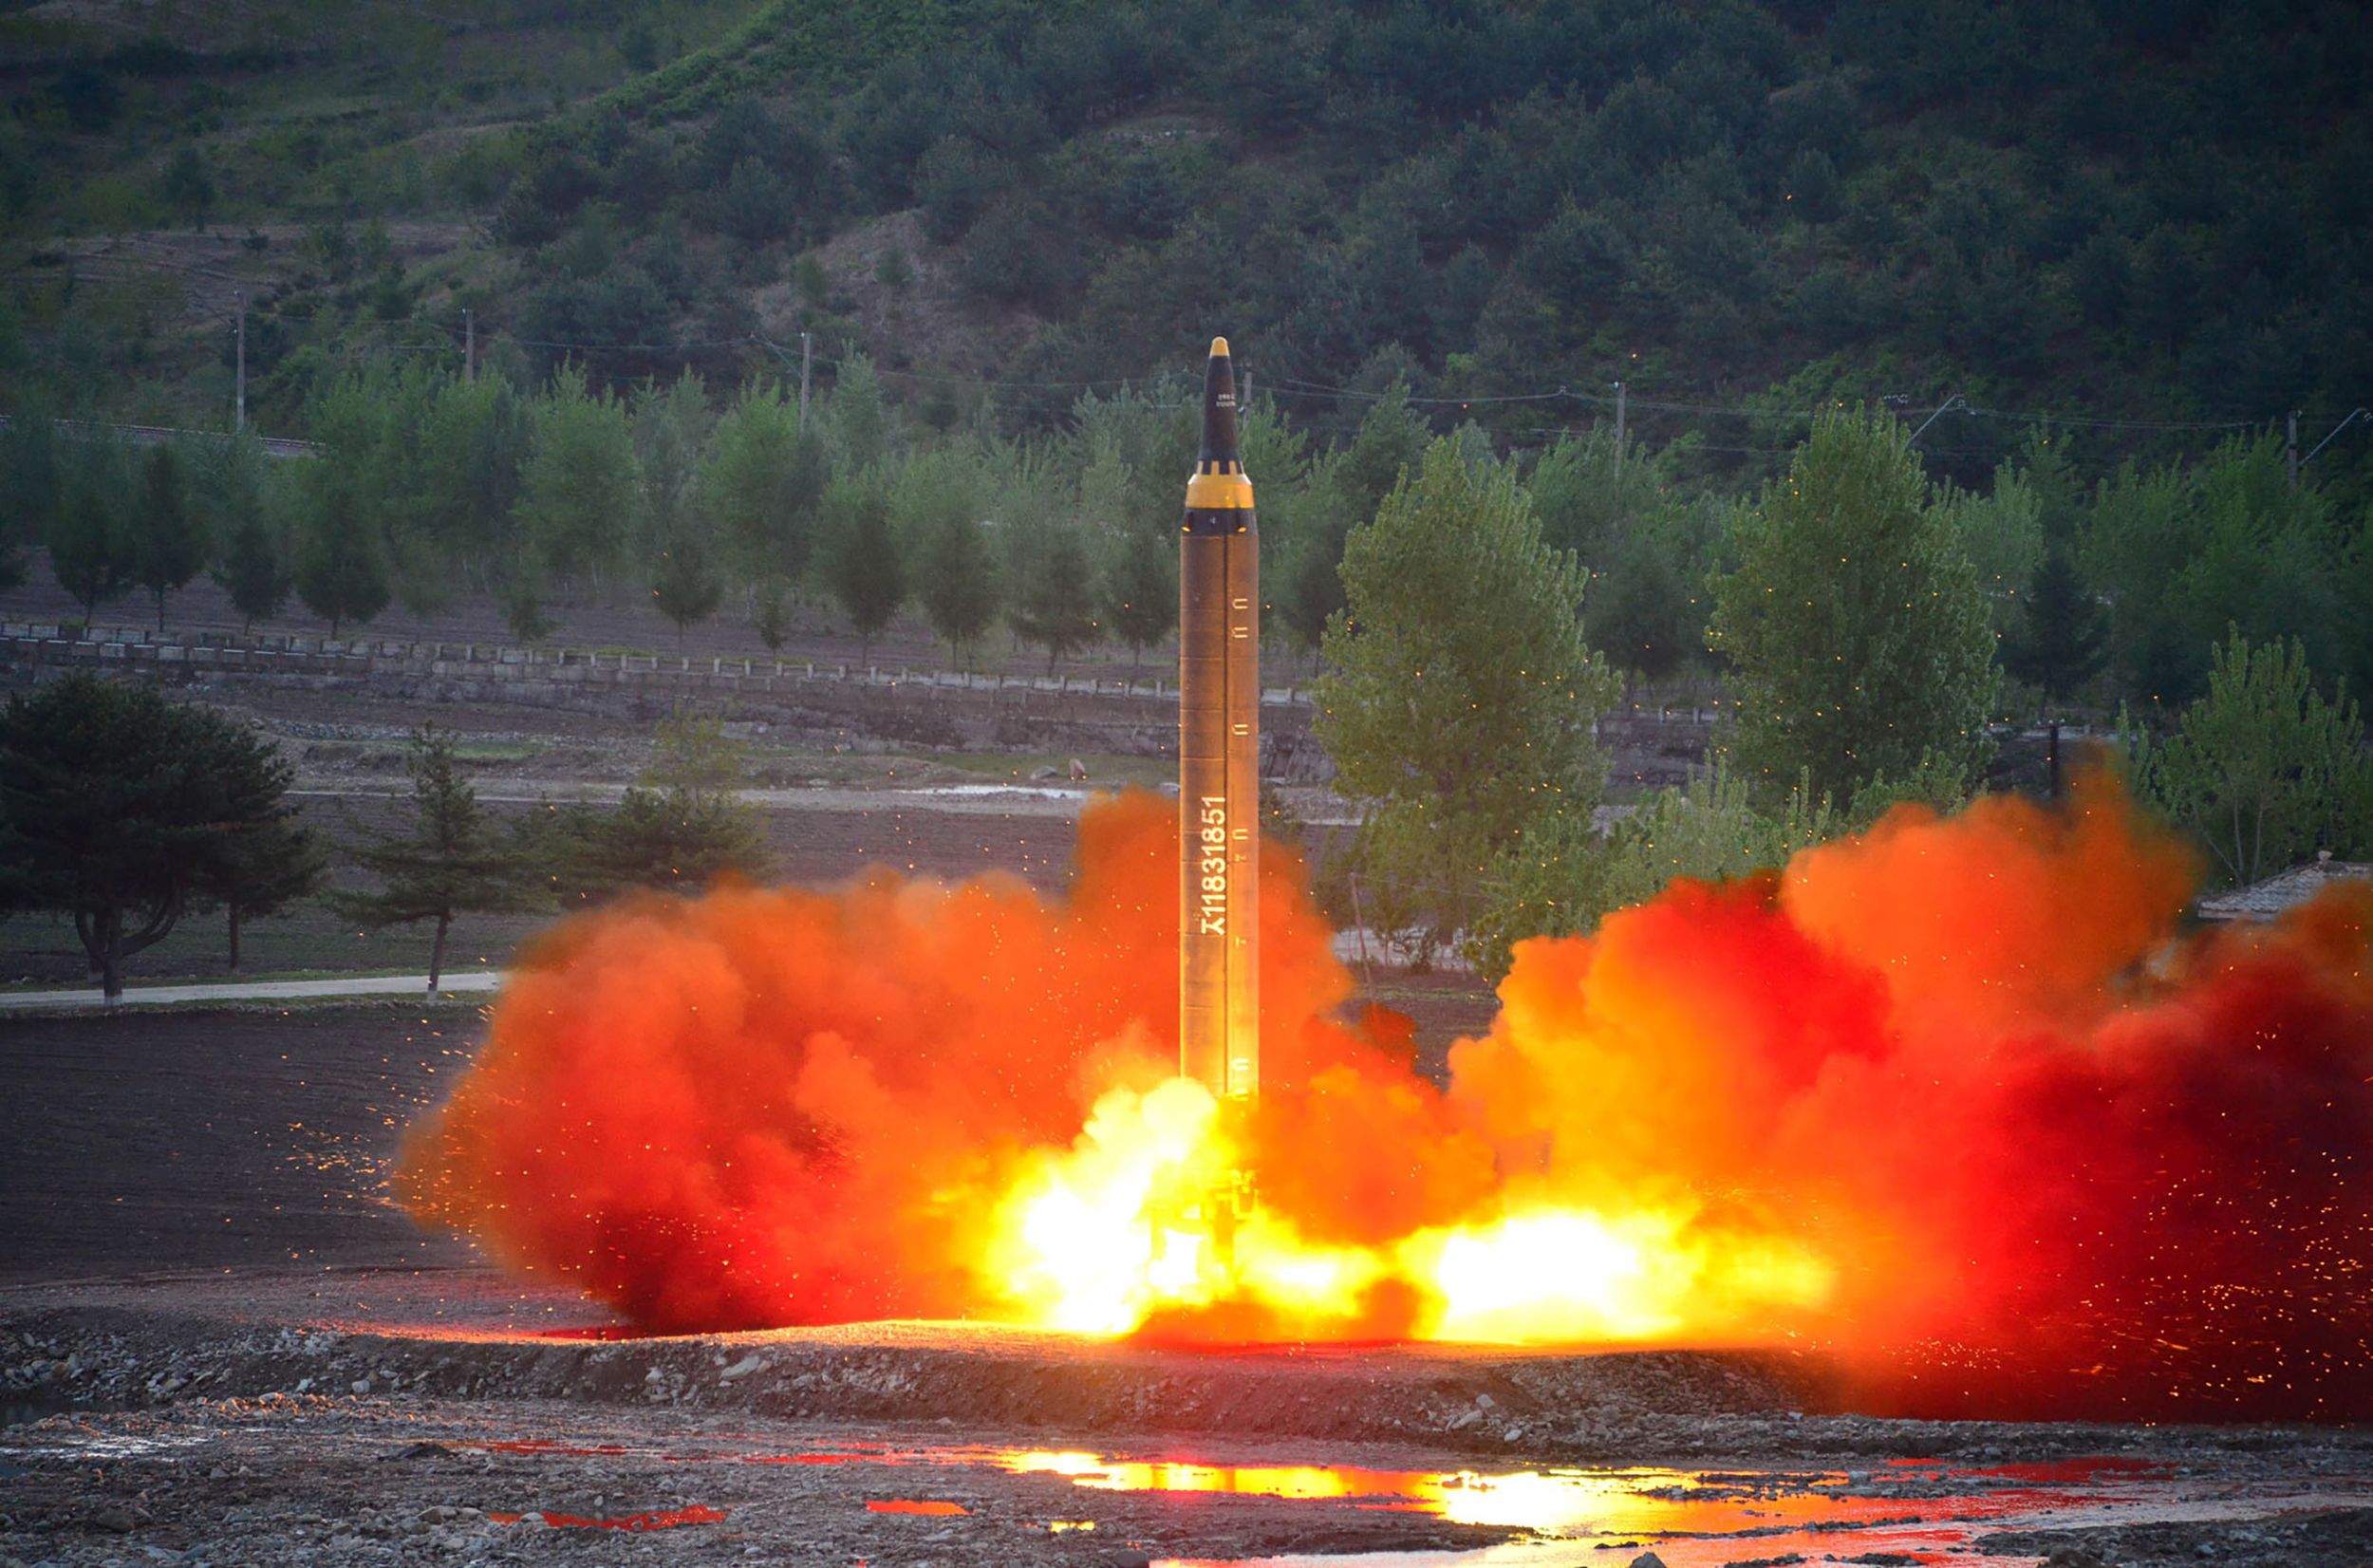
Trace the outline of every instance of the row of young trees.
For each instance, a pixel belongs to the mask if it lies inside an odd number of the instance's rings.
[[[137,589],[163,621],[172,591],[209,569],[246,616],[266,621],[297,601],[339,629],[364,624],[393,602],[433,617],[467,588],[494,593],[522,640],[548,637],[587,604],[645,601],[682,630],[730,609],[769,647],[782,644],[797,603],[831,605],[865,644],[910,612],[966,662],[1000,626],[1054,661],[1108,638],[1140,654],[1167,639],[1175,621],[1175,513],[1196,437],[1190,389],[1172,383],[1080,398],[1060,434],[1034,441],[907,425],[865,361],[850,360],[810,411],[782,384],[753,380],[719,400],[691,373],[618,392],[565,365],[537,392],[493,373],[472,381],[430,366],[376,364],[328,383],[312,413],[321,457],[275,464],[248,438],[136,450],[22,418],[0,434],[0,473],[18,500],[19,543],[47,541],[53,571],[86,611]],[[2082,442],[2041,428],[1977,490],[1931,484],[1915,459],[1898,459],[1897,512],[1967,557],[2009,684],[2001,702],[2169,709],[2205,690],[2212,650],[2232,625],[2254,642],[2298,637],[2318,671],[2373,682],[2373,582],[2365,519],[2295,474],[2274,435],[2230,439],[2199,460],[2087,471]],[[1621,672],[1655,679],[1727,668],[1736,642],[1709,634],[1710,576],[1766,548],[1772,573],[1827,575],[1835,567],[1798,549],[1784,484],[1759,504],[1692,481],[1689,442],[1654,449],[1593,427],[1512,455],[1510,469],[1551,547],[1575,552],[1589,587],[1588,644]],[[1391,382],[1329,442],[1258,400],[1243,420],[1246,462],[1260,488],[1268,623],[1281,649],[1313,656],[1342,596],[1344,545],[1438,435],[1439,423]],[[1464,424],[1451,434],[1479,459],[1496,443]],[[1812,646],[1824,629],[1808,624],[1788,634]]]
[[[1317,730],[1364,815],[1354,852],[1371,922],[1424,955],[1458,940],[1487,971],[1503,970],[1517,940],[1581,929],[1674,878],[1742,875],[1912,798],[1950,806],[1984,783],[2006,665],[2034,672],[2037,694],[2065,693],[2109,661],[2130,618],[2180,626],[2177,614],[2087,588],[2063,592],[2075,560],[2125,523],[2118,498],[2145,480],[2121,471],[2055,542],[2039,520],[2032,470],[2007,470],[1984,499],[1929,483],[1899,422],[1842,412],[1822,418],[1783,476],[1728,518],[1703,586],[1705,622],[1735,704],[1704,779],[1650,796],[1608,832],[1595,817],[1605,775],[1591,726],[1616,701],[1617,679],[1572,606],[1593,607],[1579,560],[1556,543],[1539,478],[1529,495],[1509,463],[1455,439],[1439,441],[1349,539],[1342,569],[1349,603],[1327,622]],[[2120,712],[2121,742],[2138,790],[2197,840],[2219,877],[2246,883],[2316,848],[2373,852],[2373,763],[2355,704],[2317,688],[2306,640],[2245,626],[2236,616],[2195,650],[2207,672],[2193,701]],[[2214,516],[2268,458],[2246,443],[2221,452],[2198,482],[2199,509]],[[2314,508],[2280,486],[2261,513],[2277,532]]]
[[[453,922],[465,911],[559,910],[639,888],[695,889],[724,874],[760,875],[769,858],[754,812],[738,800],[739,755],[718,721],[682,714],[662,726],[653,764],[615,808],[551,807],[501,831],[482,813],[448,733],[425,726],[411,738],[412,822],[393,834],[357,826],[346,857],[379,883],[369,890],[328,887],[332,847],[285,798],[292,770],[256,732],[204,707],[168,703],[155,688],[76,675],[13,700],[0,713],[0,913],[41,912],[68,916],[108,1001],[120,998],[124,961],[168,936],[191,910],[219,908],[227,918],[229,968],[238,969],[241,925],[320,895],[339,913],[368,926],[434,922],[428,989],[436,991]]]

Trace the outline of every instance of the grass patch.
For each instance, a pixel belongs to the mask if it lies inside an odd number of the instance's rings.
[[[549,749],[541,742],[521,739],[517,740],[487,740],[458,741],[454,748],[457,760],[469,763],[510,763],[522,762],[543,755]]]

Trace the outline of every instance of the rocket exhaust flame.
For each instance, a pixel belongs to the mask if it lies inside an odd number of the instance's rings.
[[[1797,1343],[1834,1353],[1855,1409],[1938,1415],[2365,1419],[2373,1396],[2373,887],[2351,883],[2264,931],[2178,934],[2195,864],[2102,775],[2057,808],[1992,796],[1948,819],[1906,807],[1862,836],[1799,853],[1783,871],[1719,888],[1682,883],[1582,938],[1523,944],[1489,1031],[1452,1048],[1446,1086],[1415,1074],[1391,1016],[1338,1021],[1353,991],[1288,849],[1234,861],[1251,796],[1229,793],[1225,926],[1250,943],[1196,950],[1197,799],[1105,798],[1082,814],[1075,880],[1056,898],[998,875],[955,887],[881,876],[834,890],[730,888],[691,903],[648,898],[564,923],[525,955],[455,1096],[408,1133],[396,1185],[417,1219],[467,1233],[516,1269],[561,1274],[649,1330],[688,1331],[904,1316],[982,1318],[1186,1343],[1421,1337],[1560,1343]],[[1225,1235],[1212,1203],[1258,1188]],[[1238,787],[1227,746],[1192,762]]]
[[[648,1329],[680,1331],[896,1316],[965,1316],[1190,1342],[1429,1337],[1576,1343],[1816,1344],[1840,1356],[1857,1408],[1936,1414],[2363,1418],[2373,1411],[2373,889],[2351,884],[2269,930],[2176,936],[2194,869],[2188,855],[2099,776],[2059,809],[1991,797],[1949,819],[1906,808],[1863,837],[1800,853],[1783,872],[1722,888],[1685,885],[1605,921],[1597,936],[1523,945],[1489,1031],[1452,1049],[1447,1088],[1412,1073],[1390,1026],[1336,1021],[1352,991],[1288,853],[1274,846],[1260,869],[1265,1075],[1259,1097],[1224,1097],[1173,1072],[1176,813],[1145,794],[1099,801],[1082,817],[1076,880],[1056,899],[997,876],[957,887],[881,878],[828,893],[789,887],[634,904],[565,923],[526,957],[456,1095],[408,1135],[398,1187],[420,1221],[466,1231],[517,1268],[563,1274]],[[1220,1275],[1157,1252],[1157,1219],[1190,1207],[1240,1170],[1261,1185]]]

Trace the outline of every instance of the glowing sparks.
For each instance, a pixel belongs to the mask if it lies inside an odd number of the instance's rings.
[[[962,1317],[1179,1343],[1435,1338],[1563,1343],[1826,1344],[1882,1388],[1866,1409],[2277,1419],[2373,1409],[2357,1260],[2373,1241],[2373,887],[2350,885],[2269,929],[2184,937],[2190,857],[2102,779],[2059,809],[1991,796],[1950,819],[1904,809],[1865,835],[1801,852],[1783,872],[1720,889],[1682,883],[1580,937],[1521,943],[1488,1030],[1454,1044],[1441,1080],[1412,1071],[1412,1026],[1375,1011],[1346,1022],[1354,990],[1288,855],[1261,861],[1263,1093],[1221,1103],[1175,1072],[1176,807],[1138,795],[1084,812],[1076,880],[1056,898],[1001,878],[951,887],[885,878],[834,891],[731,889],[699,901],[630,904],[564,924],[524,958],[454,1096],[409,1132],[396,1187],[417,1218],[469,1233],[518,1269],[567,1276],[645,1329],[683,1331],[903,1317]]]

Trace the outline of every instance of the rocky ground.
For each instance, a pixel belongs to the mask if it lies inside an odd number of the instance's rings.
[[[0,1431],[0,1559],[65,1564],[602,1561],[1106,1564],[1426,1553],[1401,1562],[1632,1563],[1647,1553],[1669,1568],[1822,1561],[1900,1564],[1985,1557],[2064,1565],[2244,1563],[2354,1568],[2373,1559],[2373,1434],[1882,1421],[1794,1409],[1816,1368],[1785,1358],[1660,1353],[1584,1357],[1445,1348],[1256,1351],[1219,1358],[959,1325],[900,1325],[649,1340],[588,1338],[583,1307],[521,1296],[484,1275],[429,1273],[387,1284],[265,1274],[137,1285],[19,1288],[1,1305],[0,1371],[20,1421]],[[570,1327],[536,1329],[556,1305]],[[367,1314],[328,1324],[321,1308]]]

